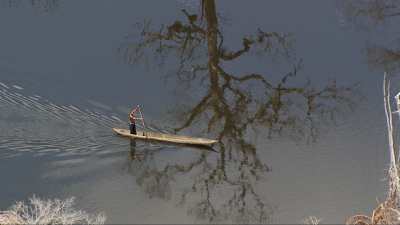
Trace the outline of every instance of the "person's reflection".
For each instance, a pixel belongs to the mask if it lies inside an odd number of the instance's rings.
[[[139,158],[138,155],[136,151],[136,141],[133,139],[131,139],[130,142],[130,160],[140,160],[140,156]]]

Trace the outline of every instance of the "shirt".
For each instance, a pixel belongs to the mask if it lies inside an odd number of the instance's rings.
[[[137,107],[136,107],[130,112],[129,117],[130,123],[135,123],[135,114],[137,110]]]

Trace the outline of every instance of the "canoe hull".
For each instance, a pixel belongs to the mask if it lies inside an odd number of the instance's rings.
[[[113,127],[113,131],[119,135],[129,138],[134,139],[138,139],[156,141],[166,142],[180,144],[191,145],[210,146],[218,142],[219,141],[205,138],[198,138],[186,136],[167,134],[152,132],[147,131],[145,132],[141,131],[137,131],[137,135],[131,134],[130,135],[130,131],[126,129],[114,128]]]

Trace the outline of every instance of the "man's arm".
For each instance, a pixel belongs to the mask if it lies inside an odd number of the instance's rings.
[[[129,116],[131,117],[129,118],[136,119],[141,119],[143,118],[136,117],[134,116],[134,112],[131,112]]]
[[[131,112],[131,114],[133,114],[139,109],[139,105],[137,105]]]

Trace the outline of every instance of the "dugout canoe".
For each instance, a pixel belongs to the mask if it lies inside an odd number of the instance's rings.
[[[144,131],[137,131],[137,135],[131,134],[130,135],[130,131],[126,129],[114,128],[113,127],[113,131],[117,134],[122,136],[125,137],[133,139],[139,139],[153,141],[167,142],[179,144],[192,145],[206,146],[210,146],[218,142],[219,141],[215,140],[205,138],[201,138],[186,136],[177,135],[160,133],[147,131],[143,132]]]

